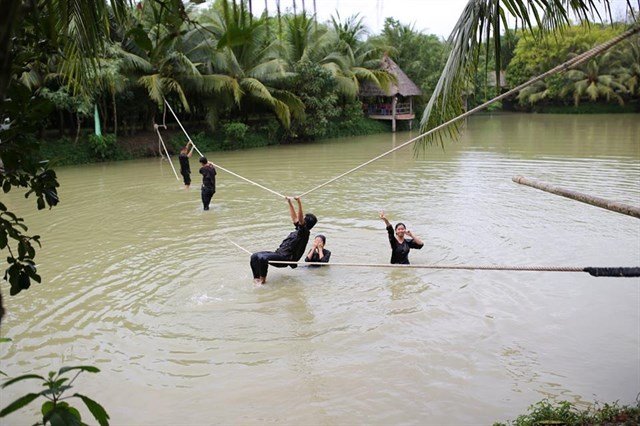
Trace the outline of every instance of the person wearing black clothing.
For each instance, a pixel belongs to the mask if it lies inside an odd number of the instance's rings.
[[[421,249],[424,245],[421,239],[410,231],[406,229],[406,226],[402,223],[397,223],[395,227],[395,235],[392,226],[385,216],[384,211],[380,212],[380,218],[385,222],[389,240],[392,251],[391,260],[390,264],[410,264],[408,257],[410,249]],[[406,235],[412,238],[406,240],[405,235]]]
[[[324,263],[328,263],[331,255],[331,253],[328,249],[324,248],[326,241],[326,236],[319,234],[314,238],[312,247],[305,258],[305,262]],[[320,267],[320,265],[308,265],[311,267]]]
[[[312,214],[303,215],[302,203],[299,197],[295,197],[298,205],[298,212],[296,212],[290,197],[286,197],[289,207],[290,214],[295,230],[288,235],[282,242],[276,251],[264,251],[253,253],[250,260],[250,264],[252,271],[255,284],[265,284],[269,264],[268,262],[273,260],[297,262],[303,255],[310,235],[310,231],[317,222],[316,216]],[[297,264],[293,263],[291,264],[274,264],[271,266],[283,268],[289,266],[296,269]]]
[[[180,165],[180,173],[183,177],[183,180],[185,185],[185,189],[189,189],[191,181],[190,174],[191,173],[190,168],[189,159],[191,156],[194,148],[194,144],[189,151],[189,145],[193,143],[190,141],[182,148],[178,157]]]
[[[203,204],[204,210],[209,210],[209,205],[212,198],[215,193],[216,176],[217,172],[213,164],[207,160],[207,158],[203,156],[199,160],[202,166],[198,172],[203,176],[201,191],[201,196]]]

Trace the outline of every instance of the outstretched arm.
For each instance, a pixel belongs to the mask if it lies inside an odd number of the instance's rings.
[[[288,203],[290,216],[293,223],[295,224],[297,220],[296,213],[290,197],[286,196],[288,197],[285,197]]]
[[[302,205],[300,196],[296,196],[295,199],[297,201],[298,207],[298,217],[297,215],[298,222],[300,225],[304,225],[304,217]]]
[[[191,146],[191,147],[187,154],[188,157],[191,157],[195,146],[191,140],[189,140],[187,144],[187,148],[190,144]]]
[[[384,211],[381,211],[380,214],[380,220],[381,218],[384,222],[386,227],[391,226],[390,222],[388,220],[385,215]]]

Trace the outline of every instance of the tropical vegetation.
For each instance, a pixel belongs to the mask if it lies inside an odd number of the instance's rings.
[[[195,130],[217,131],[221,145],[202,147],[228,149],[254,145],[250,135],[261,135],[267,143],[312,139],[352,132],[380,131],[380,127],[366,121],[356,93],[365,80],[384,87],[394,80],[377,66],[383,54],[389,54],[422,89],[424,95],[417,105],[425,107],[421,122],[425,131],[459,114],[470,97],[476,103],[491,96],[487,71],[494,69],[498,85],[500,71],[509,71],[513,83],[539,72],[540,64],[553,64],[592,45],[599,40],[621,32],[623,27],[581,27],[566,31],[576,42],[558,42],[548,36],[570,26],[570,15],[585,21],[597,16],[601,4],[607,9],[611,1],[509,0],[469,0],[448,42],[388,18],[380,35],[368,35],[358,15],[344,20],[337,14],[329,23],[322,23],[304,7],[283,14],[277,0],[277,16],[253,13],[251,0],[217,0],[209,9],[194,8],[202,1],[158,0],[131,1],[55,0],[0,2],[0,181],[4,193],[21,189],[26,197],[34,196],[37,209],[53,208],[58,202],[56,174],[45,159],[63,153],[85,152],[77,161],[107,160],[122,157],[116,139],[147,129],[163,121],[165,98]],[[561,77],[553,77],[518,98],[524,106],[544,102],[594,102],[639,103],[640,51],[637,35],[619,48]],[[39,235],[29,235],[25,221],[0,201],[0,250],[8,250],[5,278],[14,296],[39,281],[35,259]],[[52,422],[54,414],[80,421],[68,403],[43,405],[43,423]],[[44,380],[50,397],[66,390],[62,370]],[[89,399],[77,394],[102,424],[109,417]],[[32,394],[10,408],[17,409],[36,399]],[[513,17],[521,31],[504,31]],[[82,133],[87,126],[96,133],[90,138]],[[5,313],[0,292],[0,321]],[[535,50],[543,42],[555,48]],[[633,14],[626,26],[638,25]],[[601,37],[592,38],[594,31],[601,31]]]
[[[506,423],[496,422],[493,426],[504,426],[508,425],[519,426],[558,425],[576,426],[593,425],[635,425],[640,424],[640,402],[634,406],[620,405],[616,402],[603,404],[597,403],[586,408],[580,408],[568,401],[555,402],[545,399],[530,406],[527,413],[520,415],[514,420]]]

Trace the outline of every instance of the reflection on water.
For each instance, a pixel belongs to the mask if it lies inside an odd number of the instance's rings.
[[[377,268],[270,269],[267,286],[253,287],[247,256],[227,241],[231,240],[252,251],[275,249],[291,229],[285,202],[221,171],[211,212],[202,212],[197,188],[185,192],[165,162],[150,159],[59,169],[61,204],[51,211],[38,212],[17,193],[2,200],[24,215],[32,233],[42,235],[43,247],[37,256],[45,283],[5,300],[9,311],[2,332],[14,342],[2,346],[2,370],[13,376],[31,371],[42,373],[63,365],[94,364],[103,371],[95,377],[79,377],[77,388],[105,405],[114,424],[309,423],[437,424],[486,423],[512,418],[543,397],[584,402],[591,400],[633,402],[639,383],[640,280],[596,278],[583,274],[483,271],[396,270]],[[391,252],[378,211],[384,209],[393,222],[402,221],[426,241],[424,249],[410,253],[412,263],[578,266],[634,266],[640,260],[640,224],[637,220],[512,183],[511,176],[519,174],[621,202],[640,205],[640,121],[636,115],[594,116],[500,115],[471,118],[460,143],[429,147],[417,157],[408,147],[304,197],[304,208],[321,219],[313,232],[325,234],[334,262],[387,263]],[[209,155],[217,163],[278,192],[299,194],[417,135],[399,133]],[[27,382],[3,390],[2,405],[30,390]],[[23,424],[28,411],[8,417],[7,424]]]

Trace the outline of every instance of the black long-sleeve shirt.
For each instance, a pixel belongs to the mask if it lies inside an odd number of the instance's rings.
[[[387,229],[389,240],[392,251],[391,260],[390,264],[410,264],[408,257],[411,248],[416,249],[421,249],[424,244],[420,244],[416,243],[413,239],[406,239],[401,243],[396,239],[395,234],[393,227],[390,225],[385,228]]]
[[[180,165],[180,169],[181,173],[190,173],[191,171],[190,169],[189,158],[187,154],[182,154],[181,152],[178,157]]]
[[[295,227],[295,231],[291,232],[282,242],[276,251],[279,254],[288,258],[288,260],[297,261],[302,257],[306,249],[310,234],[310,229],[308,229],[307,225],[300,225],[297,221],[294,225]],[[290,268],[296,268],[297,264],[290,264]]]
[[[215,177],[217,173],[215,167],[211,165],[207,165],[200,167],[199,172],[203,177],[202,185],[206,188],[211,189],[215,192],[216,181]]]
[[[317,250],[314,250],[311,256],[311,258],[307,257],[305,257],[305,262],[313,262],[328,263],[331,256],[331,252],[327,249],[323,249],[323,255],[321,259]],[[319,267],[319,265],[308,265],[311,267]]]

